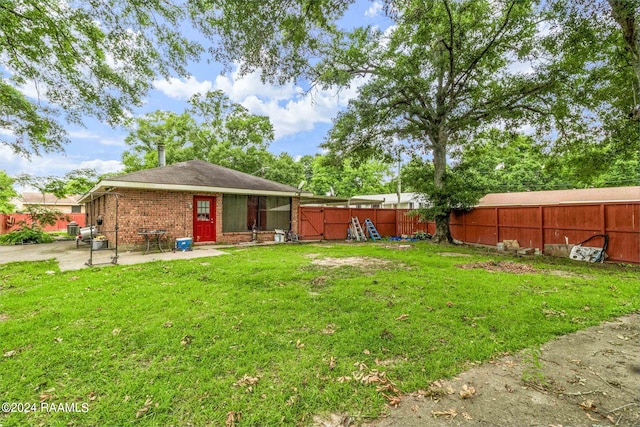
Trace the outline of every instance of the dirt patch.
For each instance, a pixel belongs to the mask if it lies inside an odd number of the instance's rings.
[[[573,426],[578,427],[611,426],[640,427],[640,396],[637,391],[640,380],[640,313],[635,313],[616,320],[560,337],[543,345],[539,350],[525,350],[514,355],[506,354],[502,357],[474,367],[452,379],[436,381],[413,393],[401,395],[398,408],[388,408],[386,416],[365,425],[369,427],[401,426],[405,427],[480,426],[535,426],[554,427]],[[314,426],[339,427],[362,425],[362,420],[343,414],[331,414],[324,417],[314,417]]]
[[[485,262],[479,262],[468,264],[458,265],[459,268],[464,269],[483,269],[492,272],[504,272],[516,274],[534,273],[538,272],[535,268],[530,265],[506,261],[487,261]]]
[[[6,314],[4,313],[0,313],[0,322],[6,321],[10,319],[10,317]]]
[[[350,257],[338,258],[327,257],[323,258],[314,258],[312,262],[313,265],[335,268],[343,266],[350,266],[366,268],[383,266],[389,264],[389,261],[381,259],[368,258],[364,257]]]
[[[542,346],[538,351],[528,350],[477,366],[450,380],[437,381],[416,392],[403,396],[398,409],[388,409],[388,415],[368,425],[378,427],[388,426],[427,427],[454,426],[514,426],[518,425],[537,426],[640,426],[640,396],[637,391],[640,380],[640,315],[636,313],[625,317],[558,338]],[[332,421],[341,421],[343,426],[346,419],[333,416]]]

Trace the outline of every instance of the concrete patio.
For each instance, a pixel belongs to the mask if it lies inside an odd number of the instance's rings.
[[[78,248],[75,241],[58,241],[54,243],[22,245],[0,246],[0,264],[23,261],[40,261],[54,259],[58,262],[61,271],[77,270],[88,267],[87,263],[91,257],[89,245],[81,243]],[[118,251],[117,265],[128,265],[144,263],[161,260],[167,261],[169,260],[188,259],[226,255],[220,246],[206,245],[208,246],[196,246],[190,251],[166,251],[162,253],[157,251],[148,253],[128,251]],[[99,250],[92,253],[92,265],[98,267],[111,266],[112,257],[116,254],[114,250]]]

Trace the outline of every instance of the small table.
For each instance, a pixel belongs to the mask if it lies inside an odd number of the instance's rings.
[[[164,252],[161,245],[161,239],[167,232],[167,230],[153,230],[139,229],[138,234],[144,236],[146,244],[145,256],[149,251],[152,243],[156,245],[160,252]]]

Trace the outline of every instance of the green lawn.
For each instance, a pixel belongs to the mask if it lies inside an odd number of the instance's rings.
[[[314,415],[341,411],[362,420],[379,416],[396,394],[426,388],[435,379],[454,375],[476,361],[485,361],[504,352],[535,346],[561,335],[640,308],[638,268],[574,263],[537,258],[515,259],[466,248],[443,248],[424,243],[405,250],[383,244],[282,245],[228,250],[231,255],[191,260],[89,269],[60,273],[55,262],[0,264],[0,382],[2,401],[36,404],[37,412],[0,414],[0,425],[225,425],[292,425],[311,423]],[[493,260],[528,263],[537,269],[534,273],[518,274],[461,268],[457,265]],[[363,265],[324,266],[315,264],[331,258],[360,257]],[[74,403],[76,412],[43,412],[40,401],[50,406]],[[472,256],[441,256],[447,250]]]

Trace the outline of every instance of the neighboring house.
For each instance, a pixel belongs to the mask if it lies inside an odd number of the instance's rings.
[[[81,195],[69,195],[63,198],[59,198],[53,194],[45,193],[45,194],[34,192],[24,192],[20,197],[14,198],[10,201],[16,208],[16,212],[25,212],[28,205],[39,205],[48,208],[60,210],[61,212],[66,214],[75,213],[84,213],[84,208],[78,200],[80,199]]]
[[[334,203],[327,203],[327,205],[332,205],[334,206],[343,205],[354,208],[379,208],[402,209],[415,209],[422,208],[427,206],[424,196],[417,193],[408,192],[406,193],[400,193],[400,201],[397,193],[367,195],[359,195],[351,197],[346,204],[344,202]]]
[[[274,241],[274,229],[298,231],[298,209],[301,196],[312,195],[296,188],[198,160],[183,162],[108,178],[101,181],[79,200],[86,204],[90,224],[99,224],[99,231],[112,241],[118,224],[118,245],[136,245],[144,242],[144,237],[137,233],[140,229],[155,230],[166,230],[169,241],[177,238],[192,237],[195,243],[230,243],[249,242],[255,237],[260,241]]]

